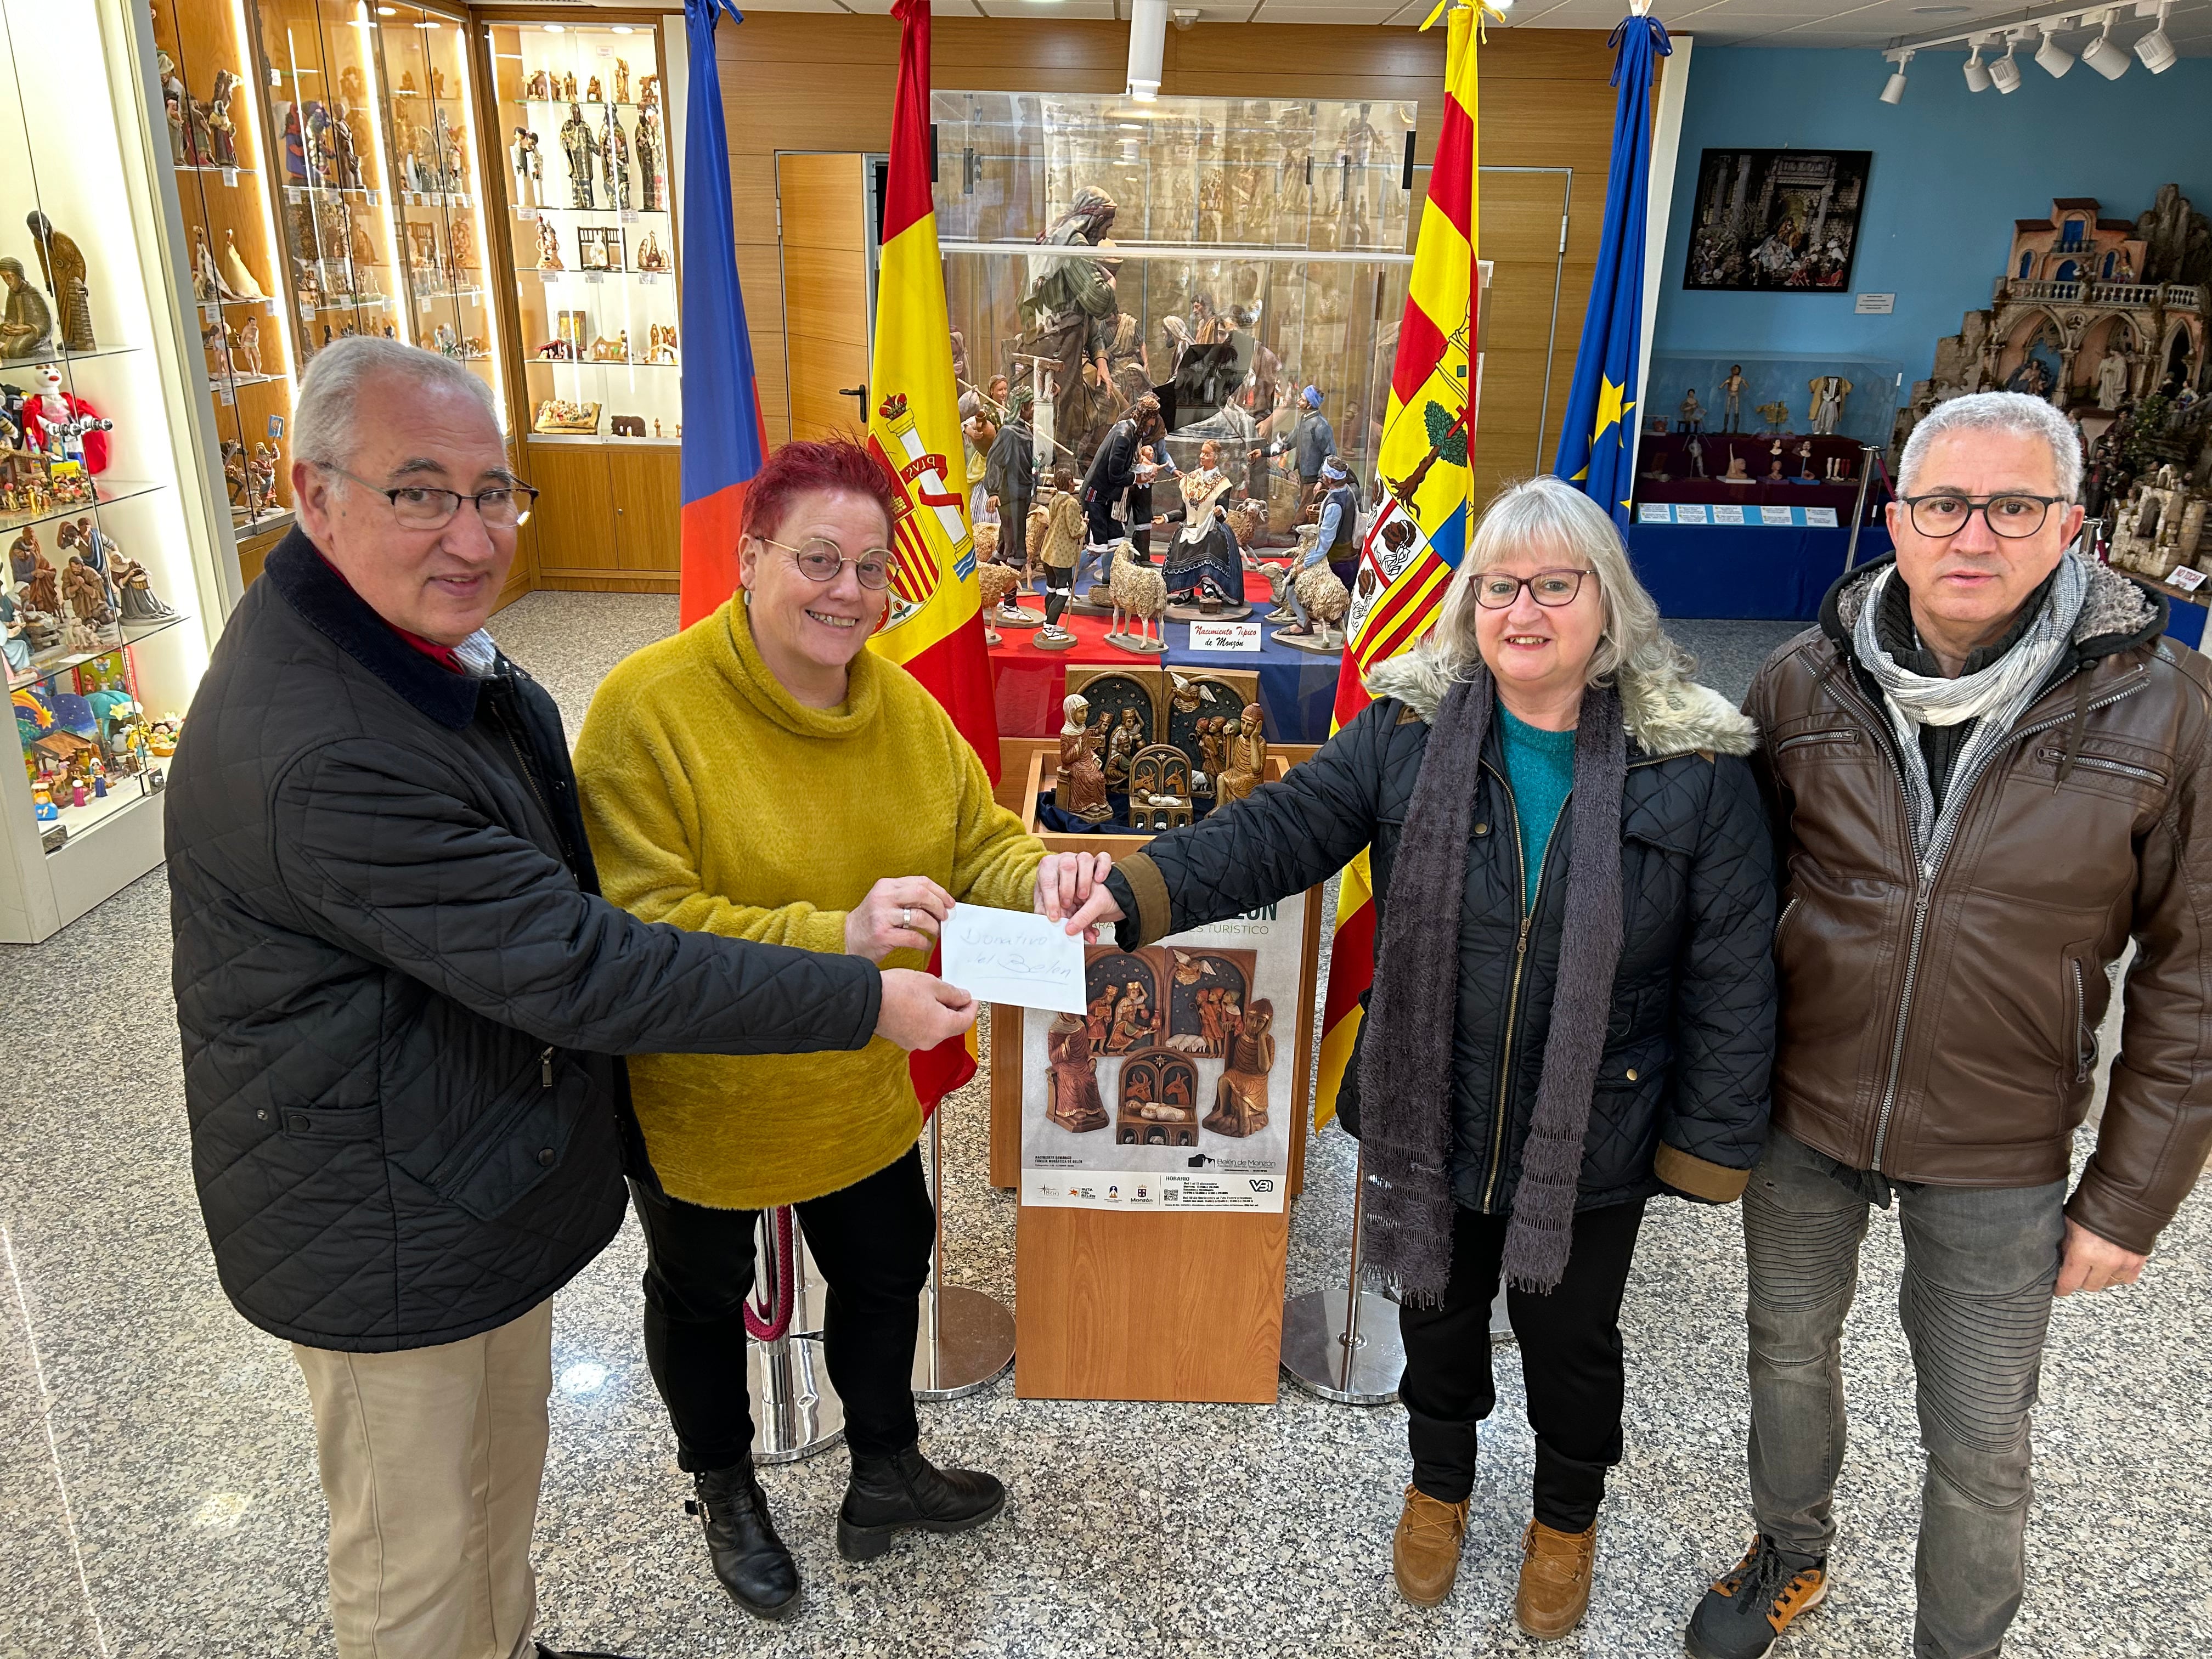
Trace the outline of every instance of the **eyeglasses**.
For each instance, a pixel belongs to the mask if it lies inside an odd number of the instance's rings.
[[[1475,579],[1476,598],[1481,608],[1500,611],[1509,609],[1516,604],[1522,588],[1527,587],[1537,605],[1555,609],[1571,604],[1578,594],[1583,580],[1597,573],[1587,569],[1560,568],[1542,570],[1525,579],[1494,572],[1483,574]]]
[[[538,489],[518,482],[477,492],[465,493],[424,486],[380,487],[336,466],[326,465],[324,468],[387,499],[403,527],[422,530],[440,529],[451,521],[464,501],[473,501],[483,525],[490,529],[513,529],[528,521]]]
[[[2045,526],[2051,507],[2066,503],[2067,497],[2014,494],[1996,495],[1979,501],[1955,493],[1942,492],[1904,499],[1913,529],[1925,537],[1945,538],[1962,532],[1978,511],[1992,533],[2000,538],[2015,539],[2033,536]]]
[[[827,583],[835,580],[844,564],[852,563],[857,580],[866,588],[878,592],[889,585],[893,556],[888,549],[867,549],[860,556],[848,557],[836,543],[825,538],[811,538],[796,548],[766,537],[757,537],[763,544],[791,553],[800,571],[815,582]]]

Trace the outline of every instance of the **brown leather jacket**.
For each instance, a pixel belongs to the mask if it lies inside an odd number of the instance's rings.
[[[1821,624],[1783,646],[1759,672],[1745,705],[1764,737],[1759,762],[1774,787],[1786,886],[1776,939],[1782,1000],[1771,1098],[1774,1125],[1847,1165],[1941,1185],[2018,1187],[2061,1180],[2092,1096],[2096,1033],[2111,994],[2106,970],[2134,937],[2123,1038],[2095,1149],[2067,1206],[2074,1220],[2123,1247],[2147,1253],[2212,1153],[2212,668],[2193,651],[2163,639],[2165,603],[2106,567],[2095,569],[2071,648],[2002,748],[1948,788],[1968,791],[1949,839],[1915,853],[1890,726],[1847,645],[1876,566],[1845,576],[1824,601]]]

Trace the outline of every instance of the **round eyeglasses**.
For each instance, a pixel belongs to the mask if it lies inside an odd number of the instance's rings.
[[[1904,499],[1912,526],[1919,534],[1937,539],[1960,534],[1978,512],[1994,536],[2011,539],[2025,538],[2039,532],[2045,525],[2051,507],[2065,503],[2067,497],[2005,493],[1979,500],[1952,492],[1939,492]]]
[[[1523,579],[1496,572],[1485,573],[1475,577],[1476,599],[1482,608],[1500,611],[1512,608],[1524,586],[1538,605],[1554,609],[1571,604],[1577,597],[1583,578],[1597,574],[1587,569],[1559,568],[1542,570]]]
[[[857,556],[845,555],[837,544],[825,538],[811,538],[796,547],[766,537],[757,537],[763,544],[791,553],[800,572],[816,582],[827,583],[835,580],[843,564],[852,563],[856,579],[863,587],[879,592],[889,585],[893,556],[888,549],[868,549]]]

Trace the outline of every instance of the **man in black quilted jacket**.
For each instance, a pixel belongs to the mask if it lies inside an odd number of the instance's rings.
[[[349,338],[316,356],[295,407],[292,477],[299,520],[231,619],[192,707],[166,799],[177,996],[197,1182],[223,1288],[247,1320],[293,1344],[312,1399],[331,1526],[329,1559],[336,1649],[343,1659],[538,1659],[529,1546],[548,1435],[552,1295],[606,1246],[623,1220],[625,1170],[653,1185],[618,1055],[642,1050],[747,1054],[935,1044],[972,1023],[973,1003],[928,975],[641,922],[599,897],[557,710],[480,629],[503,586],[534,492],[512,471],[488,388],[457,362],[381,339]]]

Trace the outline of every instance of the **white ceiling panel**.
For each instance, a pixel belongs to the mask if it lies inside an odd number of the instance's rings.
[[[2021,19],[2024,8],[1986,0],[1659,0],[1654,13],[1671,28],[1690,33],[1708,46],[1879,49],[1899,39],[1966,32],[1981,21],[1993,28]],[[1283,23],[1413,27],[1427,14],[1425,0],[1218,0],[1194,7],[1206,22],[1273,21]],[[933,0],[933,11],[940,15],[1109,20],[1127,15],[1111,0]],[[1621,18],[1625,0],[1517,0],[1503,27],[1610,30]],[[2176,0],[2166,27],[2178,48],[2187,56],[2212,56],[2212,0]],[[891,0],[747,0],[762,9],[888,14]],[[2129,45],[2154,25],[2130,15],[2115,30],[2115,38]],[[2075,48],[2094,31],[2075,30],[2061,34],[2062,41]]]

